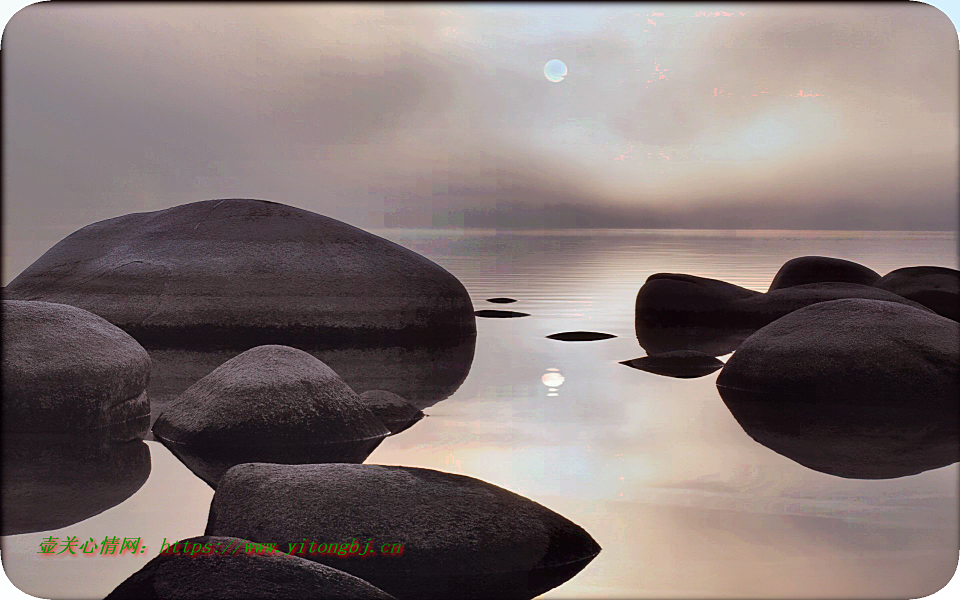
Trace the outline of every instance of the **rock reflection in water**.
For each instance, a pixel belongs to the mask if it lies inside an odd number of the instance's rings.
[[[151,470],[149,449],[142,439],[146,433],[149,421],[146,417],[110,428],[82,433],[4,433],[2,440],[2,535],[11,535],[58,529],[86,520],[119,504],[134,494],[146,482]]]
[[[915,407],[844,406],[794,401],[773,402],[758,400],[731,388],[719,387],[722,399],[740,425],[751,438],[770,449],[798,463],[816,471],[850,479],[884,479],[908,476],[949,465],[960,460],[960,428],[956,411],[951,414],[924,414]]]

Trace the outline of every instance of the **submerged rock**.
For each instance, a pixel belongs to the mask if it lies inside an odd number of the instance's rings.
[[[875,287],[891,292],[926,306],[943,316],[960,322],[960,271],[944,267],[926,266],[900,268],[892,271],[874,283]]]
[[[254,348],[228,361],[185,391],[178,399],[167,405],[153,426],[154,435],[213,486],[226,467],[245,462],[362,462],[389,432],[339,376],[323,363],[304,351],[284,346],[271,345]]]
[[[618,336],[600,332],[574,331],[576,332],[562,332],[548,335],[547,338],[550,339],[562,341],[595,341],[614,338]]]
[[[750,435],[777,451],[812,468],[846,477],[872,478],[908,475],[955,462],[960,456],[957,434],[960,399],[960,323],[908,305],[867,299],[845,299],[819,303],[796,311],[759,330],[745,341],[727,363],[716,382],[721,396]]]
[[[483,318],[516,318],[530,316],[528,313],[513,311],[509,311],[489,309],[475,311],[475,316]]]
[[[29,432],[88,431],[136,420],[149,414],[149,404],[145,392],[149,379],[151,364],[148,354],[132,337],[100,317],[72,306],[43,302],[3,300],[2,323],[3,360],[2,365],[2,426],[4,431]]]
[[[53,247],[6,286],[6,298],[67,303],[102,316],[146,344],[180,347],[315,343],[318,339],[348,341],[367,339],[386,341],[475,335],[473,306],[463,285],[450,273],[419,254],[337,220],[279,203],[249,199],[227,199],[191,203],[159,211],[131,214],[98,222],[78,230]]]
[[[496,297],[487,299],[487,302],[494,303],[502,304],[511,303],[517,302],[517,300],[512,298],[504,297]]]
[[[177,553],[160,554],[114,589],[104,600],[233,600],[241,598],[254,600],[285,600],[293,598],[308,600],[391,600],[392,596],[358,578],[333,568],[283,553],[261,553],[254,549],[248,550],[249,541],[230,537],[200,536],[176,542]]]
[[[688,350],[681,350],[632,359],[620,363],[633,368],[660,375],[681,378],[695,378],[705,376],[722,368],[724,363],[713,356],[701,352]]]
[[[377,555],[359,559],[346,559],[308,551],[300,556],[345,570],[402,599],[511,598],[531,599],[574,576],[599,553],[600,547],[583,529],[543,506],[508,491],[470,477],[417,468],[370,465],[285,465],[247,464],[235,466],[223,478],[213,500],[206,531],[207,535],[225,535],[286,546],[305,540],[359,542],[362,547],[370,540]],[[383,544],[402,545],[402,556],[390,555],[382,550]]]
[[[360,394],[359,398],[367,407],[390,431],[392,436],[407,429],[424,417],[424,413],[399,396],[388,391],[382,390],[370,390]]]
[[[775,276],[768,291],[772,291],[805,284],[832,282],[849,283],[865,285],[872,285],[881,278],[878,273],[869,268],[852,261],[836,258],[817,256],[805,256],[789,260],[781,267]]]

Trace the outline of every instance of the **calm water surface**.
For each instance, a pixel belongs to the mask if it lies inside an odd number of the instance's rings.
[[[479,319],[475,357],[468,377],[453,396],[424,410],[430,416],[400,435],[385,440],[366,463],[425,467],[477,477],[533,499],[583,526],[604,549],[576,578],[545,594],[544,598],[773,597],[921,597],[937,591],[952,577],[958,558],[958,465],[897,479],[870,481],[844,479],[812,471],[754,442],[739,426],[721,400],[715,386],[717,373],[691,381],[662,377],[617,364],[645,354],[634,337],[633,304],[638,289],[653,272],[678,272],[717,278],[764,292],[782,262],[804,254],[852,259],[883,273],[907,265],[936,265],[958,268],[956,233],[900,232],[564,231],[534,232],[384,230],[376,232],[439,263],[463,281],[477,308],[503,308],[532,314],[520,319]],[[125,502],[85,521],[55,531],[2,537],[3,569],[20,589],[43,598],[101,598],[156,554],[162,542],[203,534],[213,491],[156,442],[147,442],[153,466],[146,484]],[[136,556],[38,556],[40,540],[52,535],[61,538],[142,537],[149,551]],[[579,330],[607,332],[619,337],[595,342],[567,343],[545,339],[548,334]],[[519,300],[507,307],[484,302],[495,295]]]

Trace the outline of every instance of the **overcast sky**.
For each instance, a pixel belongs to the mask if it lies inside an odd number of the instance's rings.
[[[935,7],[907,2],[875,4],[459,4],[389,5],[307,4],[35,4],[14,15],[3,35],[5,243],[46,244],[96,220],[205,199],[231,197],[264,198],[312,210],[362,227],[407,226],[955,229],[958,216],[958,37],[952,22]],[[545,78],[544,65],[553,58],[566,62],[568,75],[556,84]]]

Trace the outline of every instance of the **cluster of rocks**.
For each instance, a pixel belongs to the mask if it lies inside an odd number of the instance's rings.
[[[365,536],[407,545],[403,560],[369,560],[325,565],[311,557],[252,554],[204,557],[161,554],[119,586],[109,598],[476,598],[481,597],[532,598],[574,576],[601,550],[580,527],[534,502],[473,478],[421,469],[360,465],[386,436],[404,431],[424,417],[420,408],[450,394],[465,378],[474,354],[475,322],[470,296],[455,277],[422,256],[338,221],[280,204],[253,200],[219,200],[124,216],[90,225],[65,238],[3,289],[4,534],[53,529],[78,522],[126,499],[142,485],[150,471],[149,452],[143,441],[151,421],[151,388],[164,400],[154,405],[153,435],[216,491],[207,535],[192,542],[272,543]],[[388,380],[392,364],[418,397],[409,403],[396,386],[369,384]],[[317,355],[363,371],[347,381]],[[401,358],[412,356],[425,362],[423,381]],[[37,496],[70,501],[35,503]]]
[[[822,257],[800,257],[784,263],[765,294],[724,282],[687,275],[661,274],[651,276],[638,293],[636,309],[637,336],[650,356],[623,363],[652,372],[683,377],[704,375],[723,367],[716,383],[723,400],[751,438],[812,469],[844,477],[869,479],[906,476],[960,461],[960,294],[960,271],[939,267],[900,268],[884,276],[851,261]],[[711,357],[734,352],[725,365]]]

